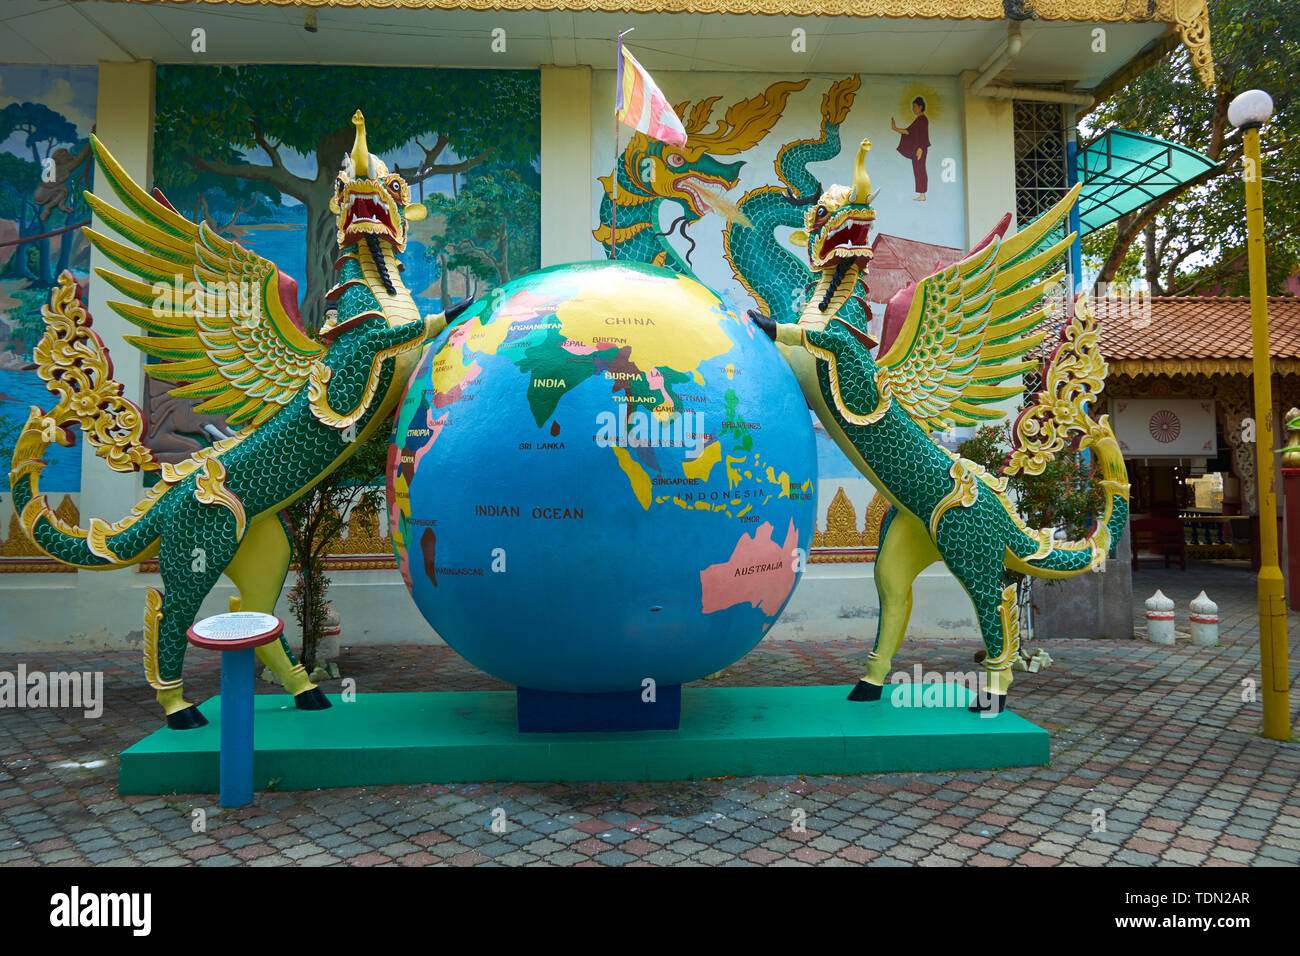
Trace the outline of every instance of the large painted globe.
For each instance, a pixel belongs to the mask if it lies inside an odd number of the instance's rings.
[[[397,414],[387,476],[390,529],[401,572],[419,609],[443,640],[473,665],[512,684],[536,690],[593,693],[639,690],[647,676],[662,685],[680,684],[722,669],[750,651],[777,619],[796,586],[814,529],[816,455],[809,413],[794,376],[773,343],[737,309],[695,280],[655,266],[600,262],[543,269],[498,287],[431,345],[414,372]]]

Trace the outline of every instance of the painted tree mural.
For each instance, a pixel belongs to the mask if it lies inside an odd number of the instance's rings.
[[[306,213],[306,288],[301,290],[303,322],[314,329],[324,320],[324,294],[332,281],[335,249],[333,217],[328,206],[340,160],[352,142],[351,116],[357,108],[365,112],[370,148],[379,156],[416,142],[423,157],[400,171],[419,196],[423,183],[441,176],[464,173],[487,162],[514,166],[535,161],[540,143],[539,78],[535,72],[308,66],[159,67],[156,98],[155,165],[157,185],[189,213],[207,196],[205,215],[217,222],[230,215],[256,215],[257,204],[287,195],[304,205]],[[294,172],[298,157],[314,157],[314,170]],[[230,183],[217,190],[208,187],[223,179]]]

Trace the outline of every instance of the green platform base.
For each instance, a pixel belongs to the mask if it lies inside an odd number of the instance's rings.
[[[387,784],[492,781],[674,780],[736,775],[831,774],[994,768],[1046,764],[1049,759],[1049,733],[1010,711],[990,718],[967,712],[968,690],[948,686],[950,706],[921,706],[924,684],[887,689],[881,702],[846,702],[846,685],[684,689],[680,729],[617,733],[519,734],[514,692],[370,693],[347,703],[330,694],[331,710],[300,712],[281,694],[255,697],[255,788],[289,790]],[[159,730],[122,753],[118,785],[122,794],[214,793],[218,790],[219,696],[200,705],[210,724],[194,731]]]

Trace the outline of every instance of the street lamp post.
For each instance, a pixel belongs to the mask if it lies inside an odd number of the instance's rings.
[[[1291,734],[1290,725],[1288,643],[1285,591],[1278,557],[1276,490],[1270,356],[1268,331],[1261,163],[1259,129],[1272,116],[1273,102],[1266,92],[1251,89],[1237,96],[1229,106],[1228,121],[1243,131],[1244,147],[1243,176],[1246,194],[1250,293],[1252,320],[1253,373],[1261,565],[1258,577],[1258,596],[1262,676],[1263,734],[1271,739],[1288,740]]]

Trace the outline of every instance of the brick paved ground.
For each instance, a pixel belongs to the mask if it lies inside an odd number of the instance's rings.
[[[633,865],[926,865],[1189,864],[1214,866],[1300,864],[1300,747],[1259,737],[1260,704],[1242,702],[1242,680],[1259,676],[1253,577],[1239,568],[1194,563],[1187,572],[1143,569],[1134,579],[1138,602],[1159,587],[1176,600],[1184,622],[1187,602],[1203,586],[1220,602],[1225,637],[1219,649],[1158,648],[1140,641],[1042,641],[1057,662],[1049,671],[1016,680],[1015,709],[1053,734],[1050,768],[837,777],[760,777],[662,783],[428,785],[258,794],[251,807],[219,812],[212,796],[118,797],[116,753],[158,726],[158,713],[132,653],[0,655],[0,671],[17,668],[104,670],[108,710],[98,721],[60,710],[12,710],[0,715],[0,864],[276,865],[280,864]],[[362,690],[453,690],[502,688],[442,648],[356,648],[340,661]],[[854,642],[764,644],[714,684],[850,683],[860,674],[867,648]],[[896,662],[900,668],[969,670],[973,641],[907,643]],[[187,665],[187,692],[199,701],[218,691],[216,665],[209,655],[194,654]],[[1300,614],[1290,621],[1293,700],[1300,653]],[[510,829],[502,836],[489,828],[494,808],[504,809]],[[207,810],[207,833],[191,832],[193,809]],[[791,831],[793,810],[807,814],[806,833]],[[1105,812],[1105,832],[1093,832],[1097,809]]]

